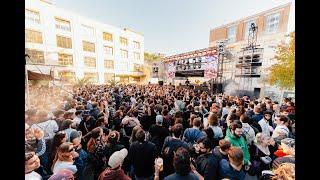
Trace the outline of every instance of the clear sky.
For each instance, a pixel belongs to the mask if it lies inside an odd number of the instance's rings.
[[[288,31],[294,31],[294,7],[295,3],[294,0],[52,0],[51,2],[56,6],[104,23],[116,26],[122,28],[127,27],[144,35],[145,51],[150,52],[163,53],[167,55],[171,55],[208,47],[209,43],[209,34],[211,29],[254,14],[292,1],[293,7],[289,18]]]

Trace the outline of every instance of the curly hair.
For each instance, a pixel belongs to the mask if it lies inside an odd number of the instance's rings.
[[[295,178],[295,164],[291,163],[285,163],[281,164],[275,171],[274,170],[275,176],[272,177],[272,180],[294,180]]]

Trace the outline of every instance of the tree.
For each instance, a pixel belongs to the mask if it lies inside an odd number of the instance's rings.
[[[156,54],[148,53],[149,52],[144,52],[144,57],[145,61],[150,62],[154,62],[162,60],[161,59],[160,55]]]
[[[295,33],[293,32],[291,33],[290,34],[290,40],[288,44],[284,43],[282,43],[278,45],[276,54],[275,58],[277,61],[277,63],[271,66],[269,70],[271,72],[269,77],[268,80],[271,85],[275,85],[281,88],[289,89],[290,90],[294,88],[295,86],[295,37]]]
[[[108,82],[111,86],[115,86],[119,84],[119,81],[117,81],[113,79],[111,80],[108,81]]]
[[[92,78],[90,77],[84,77],[80,79],[77,78],[76,83],[75,81],[75,86],[79,86],[80,87],[86,85],[92,84],[92,80],[91,82]]]

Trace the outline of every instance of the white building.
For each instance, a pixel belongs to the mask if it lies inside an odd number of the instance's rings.
[[[88,77],[92,77],[95,83],[102,84],[114,79],[125,83],[132,82],[140,82],[142,77],[144,76],[139,67],[144,63],[144,39],[143,35],[125,28],[123,29],[106,24],[101,23],[96,21],[57,7],[49,2],[38,0],[25,0],[25,44],[26,52],[31,58],[27,65],[27,69],[35,72],[41,72],[49,75],[50,70],[54,70],[56,77],[64,79]]]

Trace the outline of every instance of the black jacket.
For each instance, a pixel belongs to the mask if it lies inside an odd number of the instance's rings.
[[[228,178],[232,180],[244,180],[244,179],[246,175],[243,169],[242,169],[239,171],[238,171],[232,167],[228,161],[224,159],[222,159],[219,164],[219,179]]]
[[[157,148],[158,152],[159,155],[161,152],[162,147],[165,139],[168,135],[169,137],[169,130],[167,128],[160,126],[156,125],[152,125],[149,130],[149,132],[151,136],[151,142],[155,144]]]
[[[162,150],[162,156],[164,161],[163,168],[163,172],[164,176],[167,176],[175,172],[174,170],[173,163],[173,159],[174,153],[179,147],[183,147],[189,150],[189,147],[187,143],[179,139],[175,139],[169,136],[165,138],[165,139]]]
[[[225,155],[223,154],[219,151],[220,147],[218,146],[216,146],[213,151],[213,153],[217,159],[219,163],[222,159],[224,159],[228,160],[228,155]]]
[[[91,110],[90,111],[90,115],[94,117],[96,119],[98,119],[98,116],[100,112],[100,111],[97,107]]]
[[[204,154],[199,156],[196,160],[197,170],[204,178],[204,180],[207,180],[218,179],[218,167],[219,163],[216,157],[211,153],[209,154]]]
[[[83,137],[84,136],[93,129],[94,129],[96,120],[94,118],[90,118],[88,121],[82,120],[79,125],[79,129],[82,133]]]
[[[150,142],[146,141],[142,143],[138,142],[134,142],[130,147],[128,157],[130,162],[133,166],[135,175],[138,177],[149,177],[153,175],[154,171],[154,163],[155,159],[157,156],[157,150],[155,144],[154,144]]]

